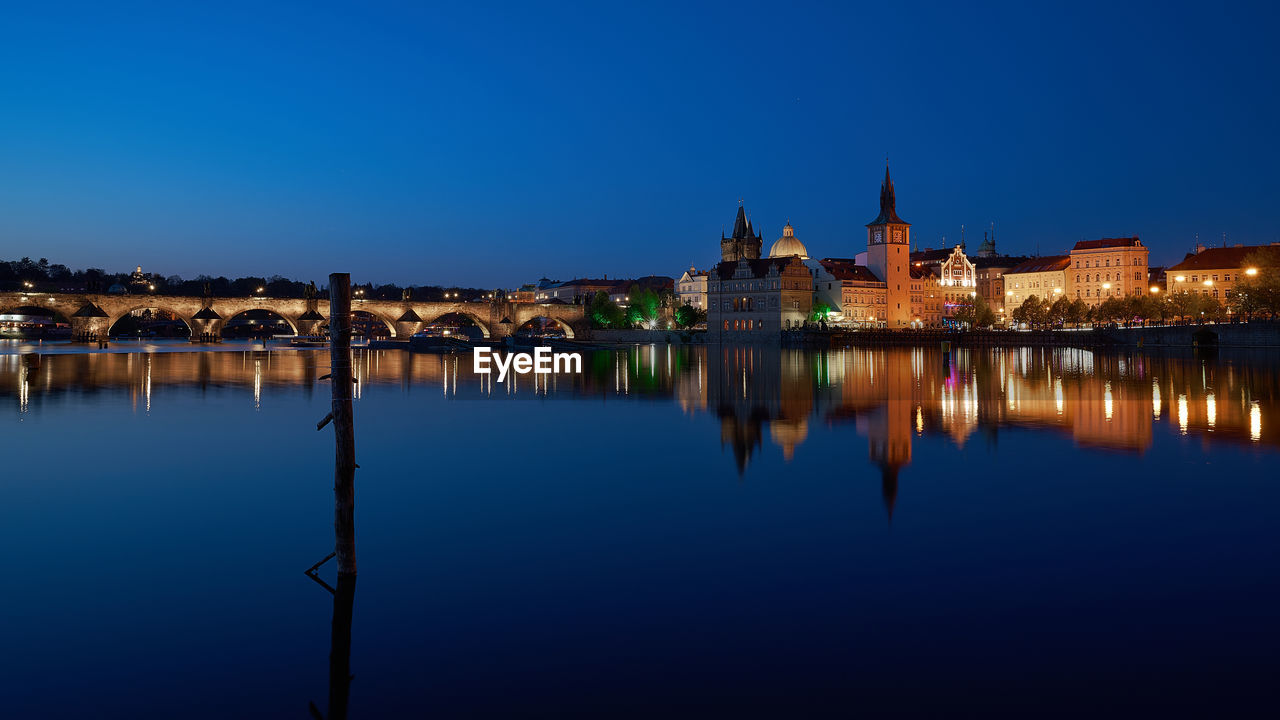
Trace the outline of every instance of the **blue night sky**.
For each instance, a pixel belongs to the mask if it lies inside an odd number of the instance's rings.
[[[0,23],[0,258],[45,257],[68,265],[212,275],[280,274],[306,280],[347,269],[358,281],[506,286],[533,279],[678,273],[718,260],[718,240],[742,198],[769,245],[789,217],[814,256],[849,256],[862,249],[888,155],[900,209],[921,248],[957,240],[963,223],[973,246],[993,220],[1002,252],[1053,254],[1082,238],[1139,234],[1152,249],[1152,265],[1176,260],[1195,242],[1280,242],[1278,10],[1263,4],[1110,4],[838,3],[520,4],[166,3],[9,4]]]

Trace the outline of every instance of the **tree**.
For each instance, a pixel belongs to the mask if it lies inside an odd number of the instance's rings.
[[[832,311],[831,307],[825,303],[818,302],[813,305],[809,319],[812,322],[825,322],[828,318]]]
[[[690,328],[705,322],[707,317],[706,311],[687,303],[677,308],[674,315],[677,325],[682,328]]]
[[[631,326],[649,326],[656,320],[661,300],[658,294],[650,288],[642,288],[634,283],[630,288],[627,298],[628,305],[626,311],[626,319]]]
[[[1250,318],[1255,314],[1264,313],[1273,317],[1280,312],[1280,252],[1270,248],[1260,248],[1246,255],[1243,262],[1243,279],[1237,281],[1234,288],[1229,294],[1227,299],[1232,311]]]
[[[1096,316],[1099,321],[1106,322],[1114,322],[1116,319],[1124,316],[1124,310],[1123,303],[1119,298],[1113,297],[1108,297],[1099,305],[1096,311]]]
[[[1048,311],[1043,302],[1035,295],[1031,295],[1013,312],[1013,319],[1019,323],[1024,323],[1033,328],[1044,323],[1048,316]]]
[[[1161,295],[1152,294],[1137,297],[1137,310],[1136,314],[1146,320],[1152,320],[1157,319],[1163,322],[1168,313],[1168,308],[1164,298]]]
[[[1070,302],[1068,310],[1066,314],[1066,319],[1078,328],[1087,318],[1089,314],[1089,306],[1082,300],[1078,298]]]
[[[1060,295],[1051,305],[1048,312],[1049,321],[1054,324],[1061,324],[1066,322],[1071,313],[1072,302],[1065,297],[1065,295]]]
[[[997,317],[994,311],[981,295],[976,297],[975,308],[976,313],[975,326],[989,328],[996,324]]]
[[[967,298],[958,302],[952,314],[952,320],[961,325],[968,326],[972,326],[976,325],[977,317],[976,305],[973,298]]]
[[[626,323],[626,318],[621,308],[609,298],[608,294],[602,291],[598,291],[587,308],[587,314],[593,326],[597,328],[607,328],[616,329],[624,327]]]

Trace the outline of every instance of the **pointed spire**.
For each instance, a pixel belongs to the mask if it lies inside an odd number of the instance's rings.
[[[748,232],[749,224],[746,217],[745,208],[740,204],[735,221],[733,231],[731,237],[739,239],[746,237]]]
[[[867,226],[891,223],[910,225],[896,215],[896,200],[894,188],[886,157],[886,166],[885,177],[881,187],[880,200],[880,215]]]

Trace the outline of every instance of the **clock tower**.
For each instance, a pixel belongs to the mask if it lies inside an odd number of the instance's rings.
[[[909,327],[911,321],[910,282],[910,224],[897,217],[894,187],[886,163],[886,171],[880,194],[880,213],[868,226],[868,268],[887,285],[885,321],[887,328],[893,329]]]

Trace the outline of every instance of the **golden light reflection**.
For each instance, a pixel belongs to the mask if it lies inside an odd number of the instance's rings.
[[[253,392],[254,406],[255,410],[259,410],[261,406],[262,377],[262,363],[261,359],[255,359],[254,363],[253,382]]]
[[[689,415],[710,414],[722,424],[722,436],[744,468],[755,447],[780,444],[785,453],[805,454],[809,426],[876,439],[873,463],[884,464],[887,479],[909,464],[912,443],[932,433],[961,448],[974,435],[1021,426],[1062,433],[1078,446],[1145,452],[1165,413],[1163,384],[1175,396],[1166,430],[1185,435],[1213,433],[1214,441],[1280,444],[1280,438],[1264,436],[1262,417],[1280,385],[1269,365],[1254,367],[1223,361],[1061,349],[962,349],[944,366],[938,349],[837,349],[818,351],[755,348],[671,347],[661,355],[639,348],[614,352],[612,369],[606,354],[584,363],[584,373],[544,378],[511,377],[498,394],[491,375],[475,374],[466,356],[359,350],[352,368],[359,379],[354,392],[409,392],[412,385],[438,388],[445,397],[491,394],[495,402],[533,387],[538,396],[627,394],[652,400],[668,395],[678,411]],[[140,408],[167,401],[162,385],[252,388],[255,407],[260,409],[265,388],[326,386],[319,377],[329,372],[327,352],[311,351],[253,351],[46,355],[43,361],[0,356],[0,397],[12,396],[18,414],[41,411],[40,396],[117,386]],[[1219,393],[1239,401],[1216,403]],[[638,392],[629,393],[633,374]]]

